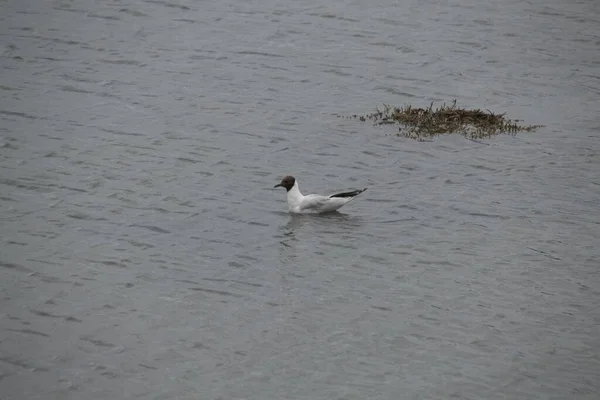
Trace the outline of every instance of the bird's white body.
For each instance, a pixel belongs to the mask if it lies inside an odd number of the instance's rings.
[[[312,213],[323,213],[335,211],[353,199],[359,194],[363,192],[365,189],[352,192],[336,194],[325,196],[314,194],[303,196],[299,189],[297,179],[287,193],[287,199],[290,212],[299,214]]]

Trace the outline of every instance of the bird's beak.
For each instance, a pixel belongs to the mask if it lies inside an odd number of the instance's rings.
[[[280,185],[282,184],[278,184],[273,187],[275,188],[282,186]]]

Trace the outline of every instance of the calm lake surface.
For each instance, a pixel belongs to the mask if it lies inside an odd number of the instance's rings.
[[[90,399],[324,400],[409,399],[598,399],[600,376],[600,7],[599,1],[533,0],[390,1],[312,1],[72,0],[38,1],[4,0],[0,2],[0,397],[5,400]],[[395,136],[396,129],[339,117],[370,112],[380,104],[426,106],[455,100],[460,106],[487,109],[545,127],[537,131],[474,142],[452,134],[425,143]],[[304,194],[368,187],[368,191],[334,215],[289,216],[284,191],[272,188],[287,173],[297,177]]]

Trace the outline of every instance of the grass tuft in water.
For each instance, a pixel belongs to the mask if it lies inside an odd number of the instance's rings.
[[[382,109],[377,108],[375,112],[365,115],[357,115],[351,116],[361,121],[372,120],[377,125],[400,125],[397,135],[415,139],[422,140],[443,134],[452,133],[459,133],[470,139],[480,139],[499,134],[508,134],[515,135],[519,132],[532,132],[544,125],[520,125],[517,120],[511,120],[505,117],[505,114],[496,114],[488,110],[484,111],[477,109],[471,110],[457,107],[455,99],[450,105],[444,104],[434,109],[432,104],[427,108],[414,108],[410,105],[402,107],[395,107],[384,104]]]

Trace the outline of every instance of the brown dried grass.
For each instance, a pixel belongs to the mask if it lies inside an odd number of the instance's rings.
[[[371,120],[377,125],[400,124],[397,135],[420,140],[447,133],[459,133],[470,139],[480,139],[499,134],[509,134],[514,135],[519,132],[531,132],[544,125],[520,125],[517,120],[511,120],[505,117],[505,114],[496,114],[488,110],[484,111],[477,109],[471,110],[457,107],[455,99],[450,105],[444,104],[434,109],[432,104],[427,108],[414,108],[409,105],[402,107],[394,107],[386,105],[370,114],[364,115],[354,115],[353,117],[362,121]]]

